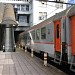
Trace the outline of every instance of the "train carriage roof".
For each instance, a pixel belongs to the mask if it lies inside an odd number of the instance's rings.
[[[61,12],[56,14],[53,16],[49,18],[44,21],[43,21],[40,23],[32,27],[31,27],[24,32],[23,34],[27,33],[28,31],[32,31],[32,30],[41,28],[49,24],[53,21],[57,20],[63,17],[64,16],[69,16],[73,14],[74,12],[75,14],[75,5],[72,6],[65,10]]]
[[[52,23],[54,16],[53,16],[49,18],[36,25],[27,29],[25,32],[32,31],[32,30],[41,28],[51,23]]]
[[[75,5],[72,6],[61,12],[57,13],[56,14],[53,20],[54,21],[61,18],[65,16],[70,16],[75,13]]]
[[[70,16],[75,14],[75,5],[74,5],[70,7],[68,11],[67,11],[65,15]]]
[[[53,21],[57,20],[61,18],[63,17],[61,16],[64,16],[67,10],[65,10],[59,13],[55,13],[57,14],[55,15]]]

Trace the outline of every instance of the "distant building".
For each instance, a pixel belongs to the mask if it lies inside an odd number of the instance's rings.
[[[18,29],[17,27],[16,31],[20,30],[24,30],[29,27],[35,25],[48,18],[56,13],[57,13],[65,9],[66,9],[66,5],[61,4],[59,3],[55,3],[47,2],[36,0],[0,0],[1,3],[9,3],[13,4],[14,8],[18,9],[17,10],[17,14],[16,12],[17,18],[16,19],[18,22]],[[66,2],[66,0],[56,0],[62,2]]]
[[[33,0],[33,4],[32,5],[33,5],[33,14],[32,13],[33,21],[32,21],[32,25],[36,25],[42,21],[52,16],[53,15],[59,12],[62,11],[66,9],[66,4],[60,4],[60,3],[44,2],[44,1],[40,1],[40,0]],[[67,0],[57,0],[57,1],[60,1],[60,2],[67,2]],[[56,1],[56,0],[53,0],[53,1]],[[52,1],[52,0],[51,0]]]

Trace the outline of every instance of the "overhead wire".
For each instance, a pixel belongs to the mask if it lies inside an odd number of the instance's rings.
[[[36,0],[38,1],[49,2],[56,3],[67,4],[71,5],[75,5],[74,3],[67,3],[62,1],[58,1],[56,0],[56,1],[44,0]]]
[[[62,1],[49,1],[47,2],[51,2],[63,4],[75,5],[75,4],[71,3],[66,3]]]

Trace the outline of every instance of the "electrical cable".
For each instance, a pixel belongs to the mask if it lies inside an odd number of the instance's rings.
[[[75,4],[71,3],[61,2],[63,1],[56,1],[58,0],[54,1],[44,0],[36,0],[39,1],[49,2],[56,3],[67,4],[71,5],[75,5]]]

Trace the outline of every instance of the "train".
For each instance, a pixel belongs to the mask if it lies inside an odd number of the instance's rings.
[[[49,57],[53,58],[53,60],[51,60],[55,63],[58,63],[60,66],[61,61],[62,62],[66,63],[70,65],[70,67],[69,67],[71,71],[75,72],[75,5],[73,5],[71,6],[65,10],[58,13],[57,13],[44,21],[34,26],[29,28],[25,31],[23,32],[19,35],[20,39],[19,38],[21,46],[22,44],[26,46],[27,46],[28,49],[32,49],[36,52],[43,52],[48,53]]]

